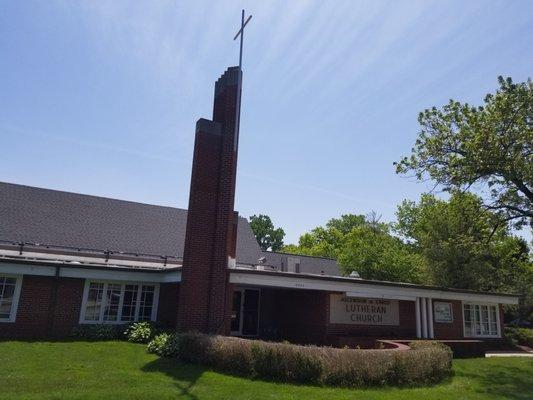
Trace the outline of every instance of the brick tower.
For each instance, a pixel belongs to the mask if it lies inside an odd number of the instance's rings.
[[[183,264],[179,298],[177,328],[181,331],[196,331],[210,333],[229,334],[229,310],[231,295],[229,280],[228,264],[234,262],[236,254],[237,214],[234,210],[241,91],[242,79],[242,70],[238,67],[229,67],[215,84],[213,120],[201,119],[197,121],[194,150]]]

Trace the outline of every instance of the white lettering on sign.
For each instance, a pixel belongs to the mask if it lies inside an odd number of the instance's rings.
[[[399,305],[398,300],[375,299],[348,297],[340,294],[330,294],[330,323],[335,324],[373,325],[399,325]]]

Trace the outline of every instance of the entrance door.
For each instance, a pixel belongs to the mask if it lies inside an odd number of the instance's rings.
[[[260,289],[236,289],[233,293],[233,304],[231,318],[231,334],[238,336],[256,336],[258,333],[259,313],[260,295]]]

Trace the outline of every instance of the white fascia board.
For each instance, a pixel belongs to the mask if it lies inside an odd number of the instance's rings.
[[[59,275],[63,277],[89,279],[115,280],[120,281],[131,281],[154,282],[164,283],[165,282],[181,282],[181,272],[177,271],[153,273],[138,271],[113,270],[101,269],[91,269],[81,268],[61,267]]]
[[[173,271],[153,273],[141,271],[101,269],[66,267],[59,265],[57,267],[53,266],[34,265],[30,264],[0,263],[0,273],[5,273],[22,275],[55,276],[56,272],[56,268],[59,268],[59,277],[87,279],[117,280],[120,281],[135,281],[150,282],[169,283],[181,281],[181,271]]]
[[[410,300],[417,297],[429,297],[435,299],[439,299],[488,302],[506,304],[518,304],[518,297],[504,296],[476,293],[467,293],[412,287],[406,287],[372,284],[367,284],[360,282],[350,282],[314,279],[301,276],[295,276],[293,277],[262,274],[242,273],[230,271],[230,283],[273,287],[341,292],[383,298],[395,298],[390,296],[401,296]]]
[[[0,273],[7,273],[23,275],[53,276],[55,275],[55,267],[49,266],[44,266],[28,264],[8,263],[0,263]]]
[[[356,291],[346,292],[346,297],[357,297],[378,298],[398,300],[416,301],[417,296],[409,296],[401,294],[393,293],[388,293],[386,294],[382,291],[378,289],[377,291],[360,290]]]

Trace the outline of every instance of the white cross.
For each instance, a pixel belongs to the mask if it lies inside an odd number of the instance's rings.
[[[252,15],[248,16],[248,17],[245,22],[245,11],[243,8],[242,12],[241,21],[241,27],[240,29],[235,36],[233,40],[236,40],[240,35],[240,42],[239,63],[239,69],[241,69],[242,63],[243,44],[244,28],[248,23],[252,17]]]

